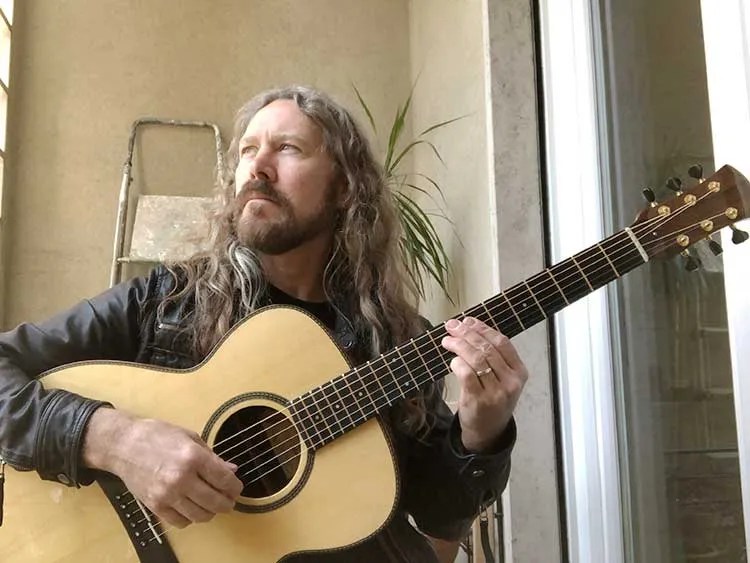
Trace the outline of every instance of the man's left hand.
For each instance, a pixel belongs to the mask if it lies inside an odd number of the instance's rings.
[[[458,413],[462,431],[461,440],[466,450],[475,453],[487,451],[493,447],[507,426],[528,377],[528,372],[512,343],[506,336],[474,318],[467,317],[460,321],[453,319],[446,322],[445,326],[449,335],[442,339],[443,347],[456,355],[449,366],[461,385],[458,406]]]

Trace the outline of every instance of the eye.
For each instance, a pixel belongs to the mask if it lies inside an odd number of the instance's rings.
[[[286,152],[291,152],[299,150],[297,146],[287,143],[283,143],[279,146],[279,150]]]
[[[240,149],[240,152],[241,156],[251,156],[257,153],[257,147],[253,145],[246,145]]]

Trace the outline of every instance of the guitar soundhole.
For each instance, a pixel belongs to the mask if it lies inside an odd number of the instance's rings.
[[[239,410],[228,417],[219,429],[215,439],[213,450],[223,459],[239,466],[236,474],[245,486],[242,493],[242,497],[258,499],[272,495],[285,487],[297,471],[301,454],[299,436],[288,418],[276,410],[265,406],[250,406]]]

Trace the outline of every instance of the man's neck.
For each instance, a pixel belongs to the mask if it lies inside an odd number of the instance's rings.
[[[329,257],[331,244],[328,240],[314,239],[282,255],[273,255],[259,254],[268,282],[287,294],[300,300],[312,302],[321,302],[326,300],[323,284],[324,271]]]

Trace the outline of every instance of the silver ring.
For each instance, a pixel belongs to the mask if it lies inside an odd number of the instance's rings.
[[[480,370],[476,372],[476,376],[479,378],[492,372],[493,371],[491,367],[487,367],[487,368]]]

